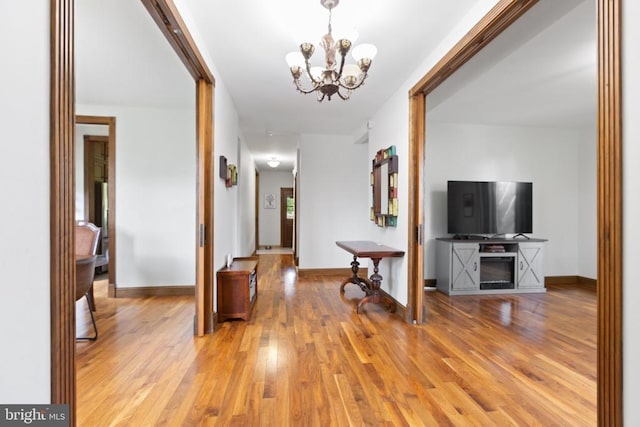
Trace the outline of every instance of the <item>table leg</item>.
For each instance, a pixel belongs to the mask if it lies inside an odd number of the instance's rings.
[[[357,260],[357,256],[354,255],[353,260],[351,263],[352,277],[345,279],[342,283],[340,287],[340,292],[344,294],[344,288],[347,284],[351,283],[356,285],[360,287],[364,292],[368,294],[371,283],[368,279],[364,278],[358,277],[359,263]]]
[[[395,302],[386,296],[383,296],[379,289],[383,278],[379,273],[379,268],[378,268],[381,258],[372,258],[374,266],[374,272],[370,278],[370,285],[366,296],[359,301],[356,311],[359,314],[363,305],[367,303],[376,303],[385,302],[389,307],[391,312],[395,312]]]

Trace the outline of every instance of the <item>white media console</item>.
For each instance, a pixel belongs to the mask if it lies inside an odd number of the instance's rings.
[[[532,293],[547,292],[544,283],[543,258],[543,249],[546,239],[468,239],[462,240],[450,238],[437,238],[437,289],[449,295],[492,294],[505,293]]]

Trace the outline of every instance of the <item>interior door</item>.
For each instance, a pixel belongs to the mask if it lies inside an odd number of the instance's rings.
[[[295,213],[295,200],[293,194],[293,187],[289,188],[281,188],[280,193],[281,207],[280,205],[281,231],[281,247],[286,248],[293,248],[293,228]]]

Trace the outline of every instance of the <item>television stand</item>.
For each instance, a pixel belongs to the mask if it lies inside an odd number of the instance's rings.
[[[537,293],[546,292],[544,284],[543,251],[545,239],[529,239],[483,238],[478,240],[449,238],[438,238],[436,256],[437,289],[449,295],[497,294],[512,293]]]
[[[530,237],[529,237],[522,233],[519,233],[512,236],[512,240],[513,238],[514,240],[519,237],[522,237],[528,240],[530,240]]]
[[[471,240],[475,241],[484,240],[490,239],[486,236],[481,235],[463,234],[457,234],[451,239],[456,240]]]

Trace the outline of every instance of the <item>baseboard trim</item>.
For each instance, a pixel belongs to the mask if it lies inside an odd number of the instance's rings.
[[[548,285],[588,285],[595,286],[598,280],[589,278],[583,276],[571,275],[566,276],[545,276],[545,286]]]
[[[578,283],[581,285],[585,285],[594,286],[594,288],[597,284],[597,279],[594,279],[581,276],[578,276]]]
[[[406,322],[409,322],[408,312],[407,311],[407,307],[401,304],[392,296],[382,289],[380,289],[381,295],[385,296],[393,301],[395,305],[395,315],[399,316],[400,318]]]
[[[218,314],[219,313],[215,312],[211,314],[212,319],[211,324],[211,330],[206,333],[210,334],[213,333],[219,329]]]
[[[349,277],[353,276],[353,272],[350,268],[316,269],[298,269],[298,277],[305,278],[316,276],[332,276],[332,275]],[[358,275],[361,277],[368,277],[368,268],[360,268],[358,271]]]
[[[425,279],[424,282],[424,287],[431,287],[435,288],[437,285],[437,279]]]
[[[114,297],[119,298],[131,298],[157,296],[195,296],[195,286],[159,286],[157,287],[142,287],[120,288],[116,288],[114,291]]]

